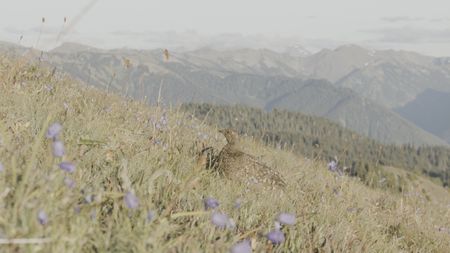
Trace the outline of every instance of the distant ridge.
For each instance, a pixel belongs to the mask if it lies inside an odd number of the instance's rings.
[[[163,58],[162,49],[148,50],[119,49],[103,50],[72,43],[66,43],[56,49],[43,55],[45,62],[91,85],[155,104],[161,87],[161,94],[166,103],[175,104],[190,102],[204,102],[220,104],[243,104],[264,109],[280,108],[325,117],[359,133],[386,143],[424,145],[447,145],[446,142],[416,126],[388,108],[415,95],[424,85],[420,83],[419,87],[409,87],[410,79],[418,76],[396,75],[396,69],[385,67],[395,65],[408,70],[411,65],[414,72],[418,65],[438,69],[444,74],[447,67],[445,61],[439,61],[438,65],[433,58],[406,52],[376,51],[353,45],[343,46],[333,50],[323,50],[318,53],[306,56],[298,57],[265,49],[216,50],[204,48],[189,52],[170,52],[170,57],[168,61]],[[375,89],[374,98],[384,97],[379,99],[373,99],[365,91]],[[386,89],[387,94],[392,91],[392,99],[384,94]],[[373,75],[385,77],[379,80]],[[125,67],[125,61],[132,63]],[[390,103],[397,98],[399,102]],[[447,81],[441,78],[442,84]],[[390,84],[387,89],[385,82]]]
[[[442,92],[431,89],[428,89],[423,92],[414,100],[402,107],[396,108],[396,110],[400,115],[414,123],[429,132],[441,137],[450,143],[450,93]]]

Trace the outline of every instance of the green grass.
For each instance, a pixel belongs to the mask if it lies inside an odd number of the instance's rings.
[[[354,179],[330,174],[323,163],[305,159],[284,151],[270,148],[250,139],[244,141],[249,151],[280,171],[286,179],[288,186],[284,194],[260,191],[246,193],[240,182],[231,182],[197,166],[196,155],[203,143],[219,149],[225,144],[224,138],[214,129],[185,115],[175,108],[167,109],[168,125],[159,130],[151,123],[152,119],[158,121],[166,109],[145,106],[139,102],[130,101],[81,85],[66,77],[11,60],[1,58],[0,70],[0,162],[5,166],[0,175],[0,238],[15,239],[38,239],[25,245],[15,241],[0,245],[0,252],[227,252],[234,243],[244,239],[250,239],[255,252],[450,252],[450,234],[438,231],[439,227],[450,228],[449,195],[443,188],[432,188],[441,194],[439,199],[426,198],[420,185],[411,184],[405,195],[397,195],[378,189],[371,189]],[[287,240],[279,246],[272,246],[263,236],[273,228],[275,217],[283,211],[296,213],[297,225],[283,228]],[[217,229],[210,222],[211,213],[204,211],[202,198],[212,196],[220,201],[220,209],[236,221],[236,228],[232,230]],[[45,138],[47,127],[54,122],[60,122],[64,128],[61,136],[66,148],[66,155],[61,159],[52,157],[51,141]],[[139,209],[131,210],[124,205],[123,195],[132,190],[140,200]],[[77,166],[75,173],[69,175],[56,166],[62,160],[74,162]],[[49,216],[49,223],[41,226],[36,215],[43,209]],[[76,180],[76,187],[70,190],[64,183],[65,176]],[[149,209],[157,214],[150,223],[146,218]],[[242,206],[239,210],[233,207],[237,199],[242,199]],[[94,194],[94,201],[86,203],[85,198]],[[434,192],[426,191],[427,196]]]

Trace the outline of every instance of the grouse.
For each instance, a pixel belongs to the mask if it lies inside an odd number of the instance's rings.
[[[247,186],[253,186],[251,185],[261,186],[266,189],[268,188],[273,189],[279,187],[285,187],[286,183],[278,172],[266,165],[261,163],[254,157],[242,151],[240,147],[239,135],[233,129],[224,129],[219,131],[225,136],[227,143],[220,152],[217,158],[217,170],[226,177],[232,180],[242,181]]]

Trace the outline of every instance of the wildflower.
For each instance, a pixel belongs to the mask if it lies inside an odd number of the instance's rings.
[[[227,225],[228,230],[229,229],[233,229],[237,226],[236,225],[235,221],[231,218],[230,217]]]
[[[337,164],[336,161],[332,160],[329,164],[328,162],[328,166],[327,164],[329,170],[335,172],[338,170]]]
[[[87,204],[88,202],[88,204],[93,202],[95,197],[93,196],[95,195],[89,194],[91,195],[87,195],[84,199]]]
[[[139,204],[139,200],[138,199],[133,193],[129,192],[128,191],[124,198],[125,205],[130,209],[134,209],[138,208]]]
[[[0,161],[0,172],[3,172],[4,171],[4,167],[2,163]]]
[[[219,202],[215,199],[211,197],[208,197],[204,199],[204,202],[205,210],[212,209],[217,209],[215,208],[219,207]]]
[[[65,179],[64,177],[64,182],[67,187],[71,189],[75,187],[76,184],[75,181],[68,177],[66,177]]]
[[[62,141],[54,141],[52,145],[53,149],[53,155],[56,157],[63,157],[65,153],[64,145]]]
[[[53,90],[53,86],[49,85],[45,85],[44,88],[49,92],[51,92]]]
[[[267,235],[267,239],[270,241],[274,244],[279,244],[285,241],[285,237],[282,231],[278,230],[271,230]]]
[[[147,212],[147,216],[146,217],[148,222],[150,222],[154,219],[156,215],[154,211],[150,210]]]
[[[242,200],[240,199],[238,199],[235,201],[234,208],[238,209],[241,208],[242,202]]]
[[[53,139],[57,138],[60,133],[62,130],[62,125],[58,123],[53,123],[48,129],[46,135],[47,138],[49,139]]]
[[[231,248],[230,253],[251,253],[252,251],[251,244],[249,240],[245,240],[238,243],[237,243]]]
[[[282,224],[287,225],[294,225],[296,223],[296,219],[295,214],[289,213],[280,213],[277,220]]]
[[[69,173],[73,173],[75,171],[76,167],[73,163],[69,162],[61,162],[59,165],[60,168],[65,171]]]
[[[79,214],[81,211],[81,207],[77,205],[78,206],[73,207],[75,208],[73,209],[76,214]]]
[[[45,211],[41,209],[42,210],[39,210],[37,218],[38,218],[38,222],[42,225],[46,225],[48,222],[48,217]]]
[[[229,217],[225,214],[218,212],[214,212],[211,217],[211,222],[216,226],[220,228],[225,228],[231,226]]]

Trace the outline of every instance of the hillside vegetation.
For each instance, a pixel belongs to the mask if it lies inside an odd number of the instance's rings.
[[[207,104],[184,104],[182,109],[205,122],[222,127],[230,127],[238,130],[275,147],[279,146],[298,154],[329,161],[337,157],[342,168],[346,167],[349,175],[360,177],[366,183],[373,186],[378,186],[380,180],[384,181],[389,178],[387,186],[401,191],[403,186],[396,181],[388,171],[380,168],[384,166],[393,166],[429,176],[438,180],[440,184],[446,187],[450,186],[450,149],[445,147],[426,147],[407,145],[400,146],[392,145],[385,145],[346,129],[326,119],[282,110],[275,110],[267,112],[254,108],[242,106],[219,106]]]
[[[260,142],[246,139],[245,146],[270,166],[277,168],[285,178],[288,186],[282,195],[272,192],[244,192],[245,187],[238,182],[229,181],[197,165],[196,154],[202,143],[220,149],[225,143],[224,138],[211,128],[177,109],[149,107],[80,85],[65,76],[17,61],[1,58],[0,63],[0,212],[0,252],[228,252],[234,243],[249,239],[255,252],[450,252],[450,200],[447,192],[430,184],[430,188],[424,189],[420,182],[429,182],[423,178],[411,183],[402,195],[369,188],[353,178],[336,176],[328,171],[323,163],[300,157],[288,152],[263,146]],[[282,227],[286,240],[277,246],[268,242],[265,235],[274,228],[274,221],[281,212],[295,213],[297,219],[295,225]],[[210,221],[214,211],[204,211],[203,197],[215,197],[219,202],[218,211],[225,213],[234,220],[235,225],[225,229],[218,228]],[[55,122],[62,125],[62,132],[55,136]],[[55,148],[55,142],[62,142],[65,148],[61,158],[60,147]],[[440,199],[434,199],[435,194],[427,189],[439,192]],[[424,192],[433,197],[427,199]]]

